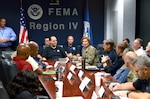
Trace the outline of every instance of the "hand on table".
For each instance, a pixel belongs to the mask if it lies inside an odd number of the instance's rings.
[[[114,91],[118,90],[118,86],[121,84],[118,83],[112,83],[109,85],[109,89],[112,91]]]
[[[119,92],[116,94],[115,95],[123,97],[127,97],[127,92],[129,91],[121,91],[123,92]]]

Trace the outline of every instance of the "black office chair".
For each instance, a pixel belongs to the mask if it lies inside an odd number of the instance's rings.
[[[18,73],[18,69],[15,63],[16,62],[11,61],[13,60],[8,56],[8,53],[7,56],[3,53],[1,54],[0,65],[0,78],[5,88],[6,88],[7,84],[11,81],[9,80],[12,80],[14,76]]]
[[[10,59],[12,59],[11,56],[14,51],[2,51],[1,54],[2,52],[1,57],[1,58],[6,59],[12,60]]]
[[[97,51],[99,59],[100,61],[102,56],[103,55],[105,54],[103,47],[103,44],[98,44],[97,47]]]
[[[0,98],[3,99],[10,99],[9,96],[7,92],[3,86],[4,85],[0,85]]]

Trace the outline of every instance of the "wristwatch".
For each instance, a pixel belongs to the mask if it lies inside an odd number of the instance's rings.
[[[129,99],[129,94],[133,91],[128,91],[126,94],[126,95]]]

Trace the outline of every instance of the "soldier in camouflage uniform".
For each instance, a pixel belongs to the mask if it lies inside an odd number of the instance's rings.
[[[97,50],[96,48],[90,45],[90,39],[87,37],[83,37],[81,41],[83,46],[84,46],[82,50],[82,58],[86,59],[85,60],[86,65],[90,65],[97,66],[99,64],[99,60]]]

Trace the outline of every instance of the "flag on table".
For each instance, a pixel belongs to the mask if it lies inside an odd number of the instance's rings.
[[[85,0],[85,4],[84,15],[84,27],[83,36],[89,37],[91,43],[93,46],[93,40],[92,33],[92,29],[90,24],[89,11],[88,0]]]
[[[24,11],[23,8],[20,8],[20,15],[21,13],[20,20],[20,28],[19,39],[19,43],[27,43],[29,41],[28,36],[28,32],[26,28],[25,18],[23,12]]]

